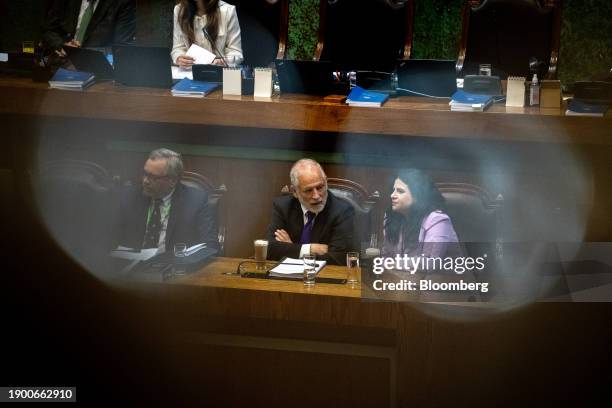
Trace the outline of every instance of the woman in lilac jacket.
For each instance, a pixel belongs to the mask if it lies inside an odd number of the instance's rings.
[[[401,170],[394,181],[391,196],[391,206],[385,213],[384,232],[383,255],[392,257],[405,254],[414,257],[422,256],[427,257],[454,257],[461,256],[462,252],[451,219],[445,212],[445,200],[431,179],[419,170],[413,169]]]

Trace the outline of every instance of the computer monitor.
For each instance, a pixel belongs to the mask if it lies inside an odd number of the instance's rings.
[[[322,61],[281,60],[276,60],[276,64],[280,88],[281,93],[297,93],[315,95],[327,95],[333,92],[333,66],[332,62]]]
[[[94,49],[72,47],[66,46],[64,49],[73,65],[78,71],[89,72],[95,75],[96,80],[112,80],[114,75],[112,66],[102,51]]]
[[[173,84],[171,66],[170,50],[166,47],[151,47],[128,45],[113,45],[113,55],[115,75],[115,81],[128,86],[150,87],[163,88],[171,88]]]
[[[450,97],[456,90],[456,61],[452,60],[444,60],[412,59],[401,61],[398,67],[398,94],[403,95],[422,96],[445,97]]]

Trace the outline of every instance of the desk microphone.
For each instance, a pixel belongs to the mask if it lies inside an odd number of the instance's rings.
[[[209,42],[213,48],[214,53],[217,55],[222,59],[224,66],[225,67],[229,67],[225,59],[222,54],[221,54],[217,48],[215,43],[212,39],[207,30],[205,26],[202,29],[204,35]]]

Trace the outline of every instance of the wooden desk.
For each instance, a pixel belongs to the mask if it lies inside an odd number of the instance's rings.
[[[259,99],[250,96],[228,97],[217,91],[202,99],[172,97],[169,91],[144,88],[128,88],[108,82],[96,84],[83,92],[64,91],[51,89],[45,84],[36,84],[29,80],[0,77],[0,113],[24,114],[50,116],[188,124],[335,132],[383,134],[405,136],[515,142],[543,142],[612,145],[610,113],[606,119],[585,117],[565,117],[563,109],[507,108],[502,105],[495,105],[483,113],[450,112],[448,101],[414,97],[401,97],[389,100],[381,109],[351,107],[323,102],[321,97],[301,95],[284,95],[271,98]]]
[[[419,406],[432,407],[470,401],[521,401],[519,389],[531,381],[539,386],[528,397],[537,400],[556,396],[560,386],[576,381],[566,368],[587,369],[598,350],[604,350],[606,336],[591,336],[606,325],[609,313],[604,305],[541,303],[487,315],[469,314],[463,306],[424,305],[413,303],[378,302],[360,299],[359,292],[342,285],[317,284],[314,289],[304,289],[302,283],[243,278],[223,275],[223,271],[234,271],[239,259],[219,258],[195,274],[164,284],[132,284],[129,289],[139,299],[156,299],[146,305],[152,323],[167,340],[162,354],[154,357],[171,365],[173,379],[178,383],[193,384],[195,395],[203,395],[224,406],[242,406],[247,399],[252,406],[272,406],[283,404],[332,406]],[[342,268],[328,267],[327,273],[342,273]],[[568,354],[567,344],[575,350]]]

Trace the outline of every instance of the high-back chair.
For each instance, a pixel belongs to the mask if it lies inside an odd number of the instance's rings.
[[[241,30],[241,39],[244,58],[243,64],[253,67],[267,67],[276,59],[285,59],[288,28],[288,0],[227,0],[228,3],[235,5]]]
[[[414,0],[320,0],[318,41],[315,51],[314,60],[331,61],[337,63],[340,70],[392,70],[398,59],[409,59],[412,46],[412,33],[414,10]]]
[[[184,171],[180,182],[190,187],[206,191],[208,194],[208,205],[211,212],[216,223],[214,230],[217,234],[219,245],[219,251],[218,253],[220,256],[224,254],[226,235],[226,209],[223,203],[223,197],[227,190],[226,186],[223,184],[217,187],[206,177],[198,173],[194,172]]]
[[[438,188],[446,202],[447,210],[459,239],[466,250],[468,255],[476,257],[481,256],[485,253],[490,257],[494,257],[500,260],[503,255],[503,219],[502,212],[504,200],[501,194],[494,198],[489,192],[478,186],[466,183],[436,183]]]
[[[504,79],[508,76],[524,76],[531,80],[532,70],[538,72],[538,78],[555,79],[557,70],[560,41],[561,13],[561,0],[465,0],[462,13],[462,29],[457,66],[459,75],[476,74],[480,63],[491,64],[492,75],[498,75]],[[535,63],[530,70],[530,62]]]

